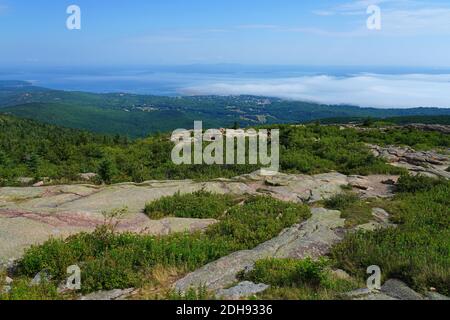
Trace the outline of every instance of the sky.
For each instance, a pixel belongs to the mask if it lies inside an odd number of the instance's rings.
[[[450,1],[446,0],[267,0],[94,0],[32,0],[0,0],[0,67],[17,66],[89,66],[214,64],[290,65],[450,67]],[[74,4],[81,8],[81,30],[70,30],[66,29],[67,7]],[[366,11],[370,4],[376,4],[381,10],[381,30],[368,30],[366,23],[369,16]]]
[[[179,0],[0,0],[0,79],[34,80],[36,84],[45,86],[52,83],[58,88],[90,91],[136,91],[155,94],[167,81],[175,94],[250,94],[334,104],[352,104],[370,107],[450,107],[450,0]],[[65,26],[69,15],[66,8],[77,5],[81,11],[81,30],[70,30]],[[381,30],[370,30],[367,26],[370,5],[380,9]],[[315,70],[309,73],[289,74],[273,72],[275,66],[286,66],[285,70]],[[158,66],[191,66],[171,73],[169,69],[155,71]],[[35,73],[25,73],[35,68],[50,70],[42,79]],[[224,77],[216,73],[223,68],[233,70],[232,75]],[[332,71],[334,66],[344,67],[345,75]],[[270,66],[272,74],[262,72],[262,66]],[[115,73],[111,67],[123,69]],[[202,69],[203,65],[214,68]],[[257,71],[251,75],[247,70]],[[190,75],[185,78],[186,69]]]

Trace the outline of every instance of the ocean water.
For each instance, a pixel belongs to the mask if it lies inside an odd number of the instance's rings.
[[[248,66],[223,64],[225,65],[199,65],[177,66],[114,67],[12,67],[0,69],[0,80],[19,80],[30,81],[35,85],[54,89],[102,93],[111,92],[126,92],[131,93],[174,96],[186,94],[185,88],[203,86],[220,83],[239,83],[259,81],[265,81],[323,75],[343,78],[365,73],[395,75],[418,73],[423,74],[450,74],[450,70],[431,68],[422,69],[401,67],[397,68],[387,67],[325,67],[303,66]]]

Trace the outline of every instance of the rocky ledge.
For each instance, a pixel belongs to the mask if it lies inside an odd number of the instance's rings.
[[[392,146],[382,147],[375,145],[368,145],[375,156],[382,158],[392,165],[399,167],[405,168],[413,174],[421,174],[432,177],[450,179],[450,172],[447,171],[450,165],[449,156],[429,151],[417,151],[408,147],[400,147]]]
[[[368,196],[392,196],[392,186],[382,182],[398,179],[394,176],[351,177],[335,172],[311,176],[307,175],[294,175],[280,174],[268,177],[257,172],[231,179],[219,179],[207,182],[197,182],[189,180],[177,181],[150,181],[139,184],[133,183],[125,183],[108,186],[80,185],[70,185],[12,188],[0,188],[0,263],[12,258],[19,258],[26,247],[44,242],[51,237],[64,237],[84,231],[92,231],[106,221],[103,213],[126,207],[128,211],[125,215],[113,221],[119,230],[158,235],[164,235],[176,232],[203,230],[217,221],[209,220],[169,218],[158,220],[150,220],[143,212],[145,204],[165,196],[171,196],[178,192],[190,193],[201,189],[221,194],[252,195],[269,195],[280,200],[287,201],[311,203],[331,197],[342,192],[342,186],[353,185],[362,193]]]
[[[279,236],[262,244],[251,250],[238,251],[211,263],[189,274],[175,283],[174,288],[176,291],[185,292],[191,288],[195,288],[203,287],[210,291],[217,291],[221,294],[225,294],[222,289],[236,282],[238,273],[252,268],[257,260],[271,257],[278,258],[292,258],[301,259],[309,257],[316,258],[327,254],[332,245],[343,239],[345,221],[341,216],[339,211],[328,210],[321,208],[312,208],[312,217],[303,223],[284,230]]]

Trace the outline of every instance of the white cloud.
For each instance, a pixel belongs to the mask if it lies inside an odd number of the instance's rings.
[[[307,76],[303,77],[265,80],[243,80],[217,83],[208,85],[188,87],[181,90],[182,94],[197,95],[211,94],[218,95],[239,95],[243,94],[263,96],[269,96],[302,101],[310,101],[328,104],[350,104],[366,107],[391,108],[432,107],[443,107],[450,108],[450,74],[438,75],[427,75],[421,74],[399,75],[360,74],[344,78],[324,75],[320,76]]]

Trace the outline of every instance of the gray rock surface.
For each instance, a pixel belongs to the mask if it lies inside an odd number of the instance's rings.
[[[351,278],[351,276],[345,271],[341,269],[336,269],[338,270],[331,270],[331,273],[335,278],[343,280],[350,280]]]
[[[410,288],[404,283],[401,281],[394,279],[392,279],[387,281],[382,285],[381,292],[392,297],[402,300],[422,300],[425,298],[424,297]]]
[[[383,209],[381,208],[373,208],[372,211],[372,215],[374,219],[375,220],[364,224],[356,226],[355,229],[356,230],[373,231],[390,227],[396,227],[396,225],[390,222],[390,214]]]
[[[327,253],[332,245],[336,243],[342,239],[345,220],[340,218],[340,212],[321,208],[316,208],[312,210],[312,217],[306,221],[285,230],[277,237],[262,244],[251,250],[238,251],[211,263],[189,274],[175,283],[174,288],[178,291],[185,292],[192,288],[198,288],[204,286],[209,290],[214,291],[221,289],[237,281],[236,276],[241,270],[251,269],[257,260],[270,257],[281,258],[292,258],[303,259],[308,257],[317,258]]]
[[[98,175],[95,173],[83,173],[79,174],[80,179],[84,181],[90,181],[97,177]]]
[[[344,296],[347,298],[353,300],[449,300],[450,298],[447,297],[435,292],[429,292],[424,296],[423,296],[407,286],[406,284],[401,281],[394,279],[390,279],[383,284],[380,291],[376,290],[372,291],[366,288],[354,290],[355,291],[347,292]]]
[[[436,292],[428,292],[427,291],[426,296],[429,300],[450,300],[450,297],[445,296]]]
[[[449,156],[430,151],[424,152],[420,152],[408,147],[398,147],[394,146],[382,147],[375,145],[368,145],[374,155],[378,157],[386,159],[392,165],[404,168],[414,174],[421,174],[433,177],[440,177],[450,179],[450,172],[446,171],[450,164]]]
[[[33,279],[31,280],[30,285],[33,286],[39,285],[44,281],[49,281],[50,279],[50,278],[49,274],[45,271],[40,271],[42,272],[37,273]]]
[[[6,279],[0,280],[0,294],[6,294],[10,293],[10,292],[12,288],[11,286],[13,282],[13,279],[12,279],[7,276],[4,278]]]
[[[390,224],[390,215],[388,212],[381,208],[374,208],[372,209],[372,213],[373,217],[377,220],[377,222],[384,224]]]
[[[80,298],[79,300],[103,301],[112,300],[123,300],[129,297],[135,292],[135,288],[130,288],[128,289],[118,289],[107,291],[101,291],[89,294]]]
[[[231,300],[235,300],[252,296],[258,293],[260,293],[268,289],[271,286],[264,284],[257,284],[248,281],[244,281],[233,287],[228,289],[219,289],[216,293],[216,297],[223,299]]]
[[[257,172],[232,179],[219,179],[208,182],[195,182],[190,180],[174,181],[150,181],[138,184],[134,183],[123,183],[109,186],[79,185],[70,185],[12,188],[0,188],[0,264],[11,258],[19,258],[27,247],[44,242],[51,237],[65,237],[84,231],[90,232],[106,221],[102,213],[125,207],[129,210],[126,215],[114,221],[120,231],[142,232],[157,235],[163,235],[175,232],[202,230],[217,221],[211,220],[181,219],[171,218],[155,221],[148,218],[143,212],[145,204],[165,196],[170,196],[177,192],[188,193],[203,189],[222,194],[266,194],[285,201],[310,202],[321,200],[342,192],[341,186],[348,184],[347,176],[335,172],[313,176],[280,174],[268,177]]]
[[[346,297],[353,300],[426,300],[424,299],[433,300],[445,300],[450,299],[435,292],[428,292],[426,297],[423,296],[407,286],[406,284],[401,281],[394,279],[390,279],[383,284],[380,291],[371,291],[366,288],[352,291],[345,294]]]
[[[369,293],[369,294],[362,297],[357,297],[353,300],[379,300],[383,301],[394,300],[399,300],[399,299],[392,297],[381,292],[371,292],[373,293]]]

